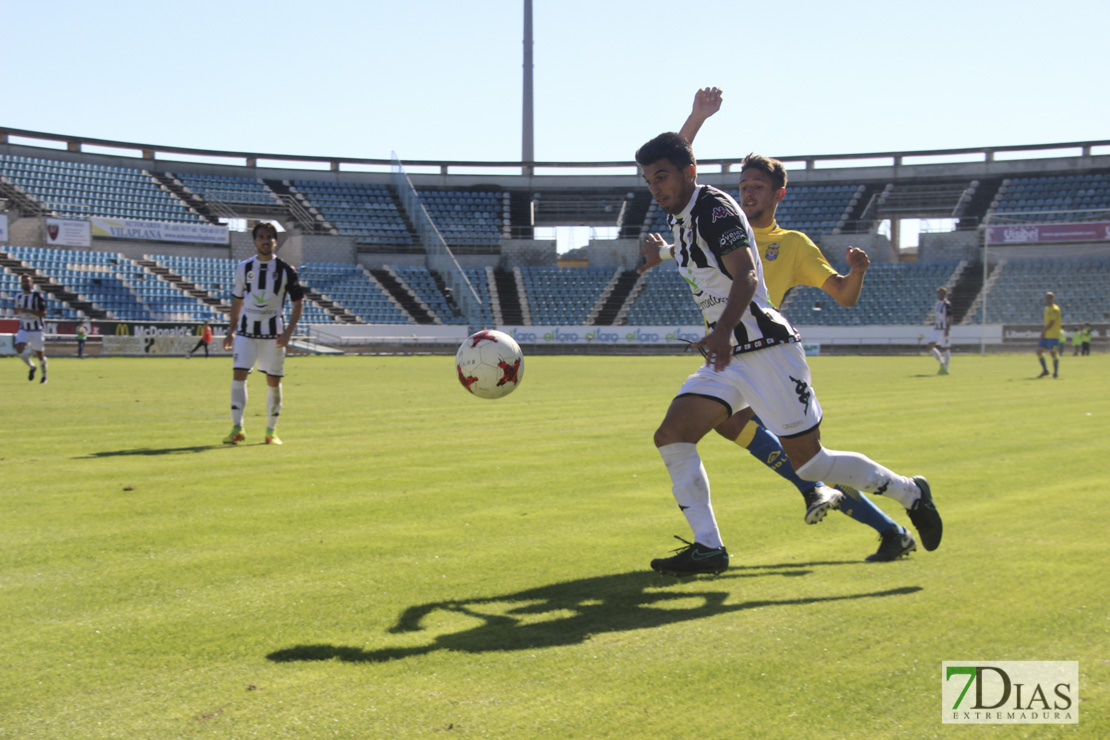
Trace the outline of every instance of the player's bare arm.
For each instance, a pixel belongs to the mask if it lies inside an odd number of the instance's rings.
[[[715,370],[721,371],[730,364],[732,353],[731,339],[733,331],[754,297],[758,286],[758,277],[751,250],[741,248],[726,254],[722,259],[723,264],[733,278],[726,306],[711,332],[701,340],[691,346],[705,348],[707,356],[707,364],[711,364]]]
[[[276,340],[277,346],[283,348],[287,346],[292,337],[303,310],[303,300],[296,300],[292,302],[292,308],[289,321],[284,330]]]
[[[707,87],[696,92],[692,110],[688,118],[678,133],[689,143],[692,143],[703,123],[721,108],[723,91],[715,87]]]
[[[869,258],[864,250],[850,246],[846,252],[846,261],[849,267],[848,275],[831,275],[822,286],[822,289],[842,306],[851,307],[856,304],[861,293],[866,272],[870,265]]]
[[[670,251],[673,258],[673,248],[659,233],[651,233],[646,236],[641,245],[641,254],[644,258],[645,262],[636,269],[638,273],[642,274],[663,261],[662,251],[665,249]]]
[[[243,299],[233,297],[229,317],[229,323],[228,330],[223,342],[224,351],[231,351],[236,330],[242,312],[243,304]]]

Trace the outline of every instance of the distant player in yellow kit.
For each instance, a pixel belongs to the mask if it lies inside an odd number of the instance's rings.
[[[1057,379],[1058,375],[1059,360],[1058,353],[1060,335],[1062,330],[1062,311],[1055,302],[1055,296],[1053,292],[1046,292],[1044,298],[1045,302],[1044,315],[1044,325],[1038,345],[1037,354],[1043,372],[1037,377],[1045,377],[1049,375],[1048,369],[1043,355],[1046,350],[1051,354],[1053,361],[1053,368],[1052,377]]]

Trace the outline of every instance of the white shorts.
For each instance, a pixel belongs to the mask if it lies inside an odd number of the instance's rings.
[[[14,340],[14,344],[27,344],[33,351],[40,352],[44,352],[44,332],[40,331],[35,331],[19,330],[16,334]]]
[[[258,370],[272,377],[283,377],[284,369],[285,349],[277,346],[276,339],[267,339],[249,338],[236,335],[233,342],[233,368],[237,370],[245,370],[249,372],[257,365]]]
[[[948,348],[949,344],[949,338],[943,329],[934,329],[929,342],[943,348]]]
[[[735,355],[723,372],[717,372],[705,364],[683,384],[678,395],[697,395],[719,400],[728,407],[730,415],[748,406],[758,415],[764,426],[781,438],[799,436],[817,427],[822,419],[822,411],[810,383],[812,379],[801,343],[791,343]]]

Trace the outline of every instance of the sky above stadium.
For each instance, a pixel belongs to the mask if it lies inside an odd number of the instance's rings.
[[[540,161],[630,161],[637,146],[663,130],[678,130],[697,88],[714,84],[725,90],[725,108],[703,129],[694,151],[702,159],[740,156],[752,150],[778,156],[1015,145],[1110,139],[1105,38],[1110,12],[1104,0],[931,2],[927,3],[703,0],[672,4],[651,0],[534,0],[535,154]],[[521,159],[521,89],[523,8],[522,0],[393,2],[255,2],[198,0],[192,3],[51,1],[6,3],[0,52],[0,125],[57,134],[229,151],[381,158],[509,161]]]

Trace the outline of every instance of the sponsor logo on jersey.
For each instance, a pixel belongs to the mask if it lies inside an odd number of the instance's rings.
[[[747,244],[747,235],[744,230],[736,228],[729,231],[720,237],[720,247],[725,248],[732,247],[738,243]]]
[[[720,219],[727,218],[729,214],[728,209],[723,206],[716,206],[712,211],[712,223],[716,223]]]

